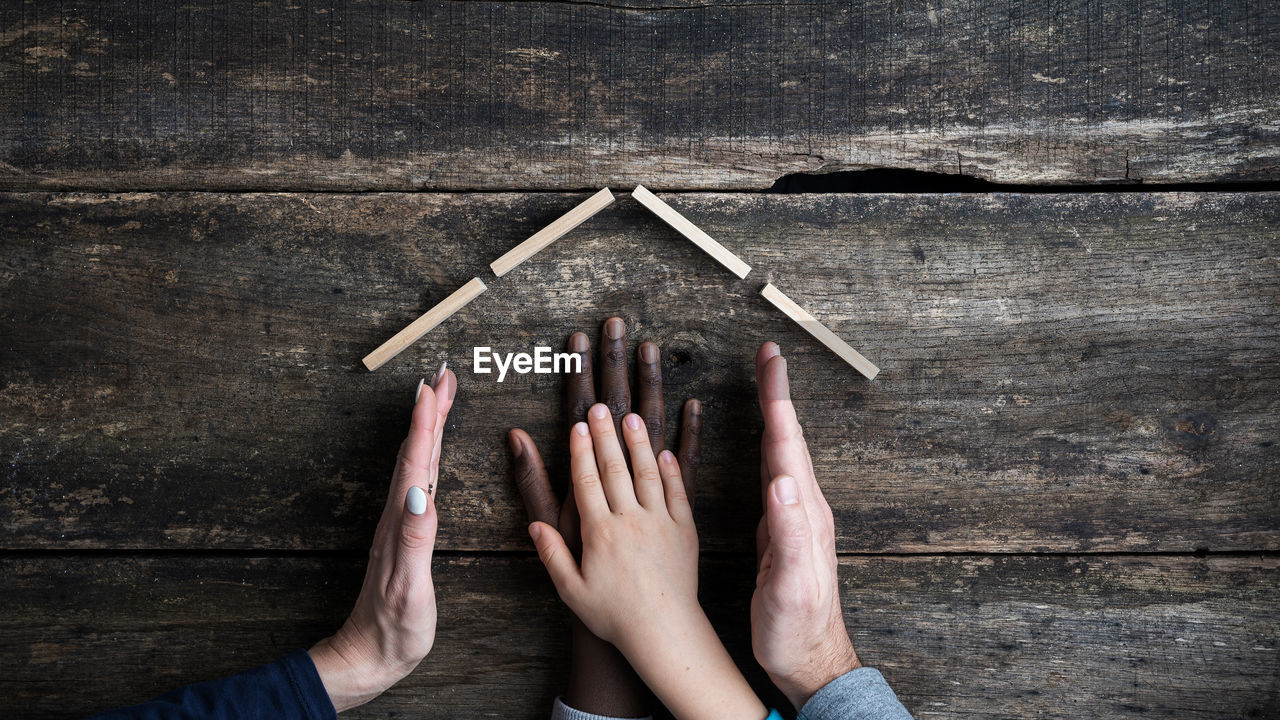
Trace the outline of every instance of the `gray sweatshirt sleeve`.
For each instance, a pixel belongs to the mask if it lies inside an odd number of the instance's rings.
[[[627,720],[588,713],[572,708],[565,703],[562,697],[555,700],[551,717],[551,720]],[[652,716],[647,716],[636,720],[652,720]]]
[[[804,706],[796,720],[912,720],[912,716],[899,701],[896,695],[879,672],[873,668],[863,667],[849,672],[833,680],[816,693]]]

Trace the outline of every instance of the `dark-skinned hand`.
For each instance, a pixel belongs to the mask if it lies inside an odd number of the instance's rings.
[[[664,450],[666,422],[662,390],[661,353],[656,345],[646,341],[637,348],[637,385],[634,404],[628,375],[625,342],[626,325],[615,316],[604,323],[599,358],[599,388],[598,395],[587,334],[574,332],[567,342],[568,351],[581,356],[581,372],[568,376],[567,410],[569,425],[586,420],[588,408],[600,401],[611,411],[617,437],[621,437],[621,419],[630,412],[641,415],[655,456]],[[625,659],[613,646],[597,637],[575,617],[572,622],[571,665],[569,684],[565,699],[569,706],[588,713],[617,717],[640,717],[650,713],[651,695]],[[552,488],[548,473],[537,448],[525,430],[511,429],[508,439],[514,459],[511,470],[532,522],[542,521],[558,529],[573,552],[579,555],[581,548],[578,511],[571,491],[562,503]],[[684,402],[677,458],[687,495],[692,503],[700,449],[701,403],[694,398]]]

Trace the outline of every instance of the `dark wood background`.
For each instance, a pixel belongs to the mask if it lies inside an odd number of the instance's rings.
[[[544,717],[565,679],[565,615],[526,540],[524,512],[507,476],[506,428],[525,427],[560,466],[566,454],[557,377],[472,375],[472,346],[531,350],[621,314],[632,338],[662,345],[669,407],[699,396],[708,415],[697,513],[703,544],[704,603],[754,683],[771,693],[751,658],[746,623],[759,495],[753,348],[768,339],[783,345],[816,470],[836,514],[846,619],[863,659],[882,670],[917,717],[1280,718],[1280,201],[1276,67],[1280,13],[1267,3],[866,3],[0,2],[0,517],[0,694],[17,717],[75,717],[260,663],[331,633],[352,603],[416,383],[448,358],[462,386],[446,439],[437,576],[441,616],[437,648],[414,675],[352,717]],[[491,290],[379,371],[366,373],[359,358],[473,275]],[[486,264],[606,184],[620,201],[501,280]],[[756,268],[739,281],[625,195],[641,181]],[[771,280],[884,369],[869,383],[758,297]],[[893,193],[762,194],[789,173],[899,169]],[[979,194],[909,192],[964,187],[973,178],[995,183]]]

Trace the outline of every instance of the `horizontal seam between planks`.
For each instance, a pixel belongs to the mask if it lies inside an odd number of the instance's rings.
[[[105,548],[49,549],[0,550],[0,560],[29,559],[65,557],[124,558],[203,557],[216,558],[360,558],[368,555],[366,550],[320,549],[204,549],[194,548],[172,549],[111,549]],[[837,556],[843,558],[921,558],[939,557],[1012,558],[1098,557],[1111,558],[1166,557],[1170,558],[1247,557],[1265,558],[1280,557],[1280,550],[1116,551],[1063,551],[1042,552],[1018,551],[1003,552],[973,551],[897,552],[838,552]],[[433,556],[454,558],[487,557],[537,558],[536,550],[475,550],[437,549]],[[719,558],[754,557],[754,551],[703,550],[701,556]]]

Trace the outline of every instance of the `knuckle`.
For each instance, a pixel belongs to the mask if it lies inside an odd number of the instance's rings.
[[[686,470],[698,467],[701,462],[701,455],[700,450],[696,445],[690,449],[687,445],[679,458],[679,465]]]
[[[781,538],[791,542],[790,544],[798,545],[809,539],[809,533],[807,528],[802,525],[796,524],[782,528],[778,534]]]
[[[605,404],[614,418],[618,418],[627,414],[630,410],[630,398],[623,395],[615,395],[605,399]]]
[[[617,459],[611,459],[605,462],[604,470],[607,474],[615,476],[629,475],[626,463],[624,461]]]
[[[539,556],[544,565],[550,566],[554,561],[558,552],[558,547],[547,544],[539,548]]]
[[[401,542],[404,547],[411,550],[421,549],[429,547],[432,541],[432,537],[428,527],[416,525],[407,525],[403,530],[401,536]]]
[[[617,368],[625,364],[625,354],[622,348],[621,343],[617,343],[614,347],[612,347],[604,353],[604,358],[606,362],[606,366],[610,368]]]
[[[774,435],[779,442],[788,443],[804,442],[804,436],[803,428],[797,423],[786,426]]]
[[[522,461],[517,469],[516,478],[516,483],[518,488],[522,494],[528,494],[536,490],[539,484],[540,475],[529,461]]]
[[[784,584],[776,598],[779,606],[786,611],[788,615],[807,617],[813,614],[812,599],[806,590],[799,584]]]
[[[702,434],[702,421],[700,416],[694,416],[685,419],[684,428],[685,435],[690,438],[699,438]]]
[[[580,395],[571,401],[569,411],[571,420],[576,422],[586,418],[589,408],[594,404],[592,398]]]
[[[540,520],[558,529],[561,524],[559,519],[560,513],[560,509],[552,498],[546,498],[542,503],[535,505],[533,511],[536,515],[531,519]]]

